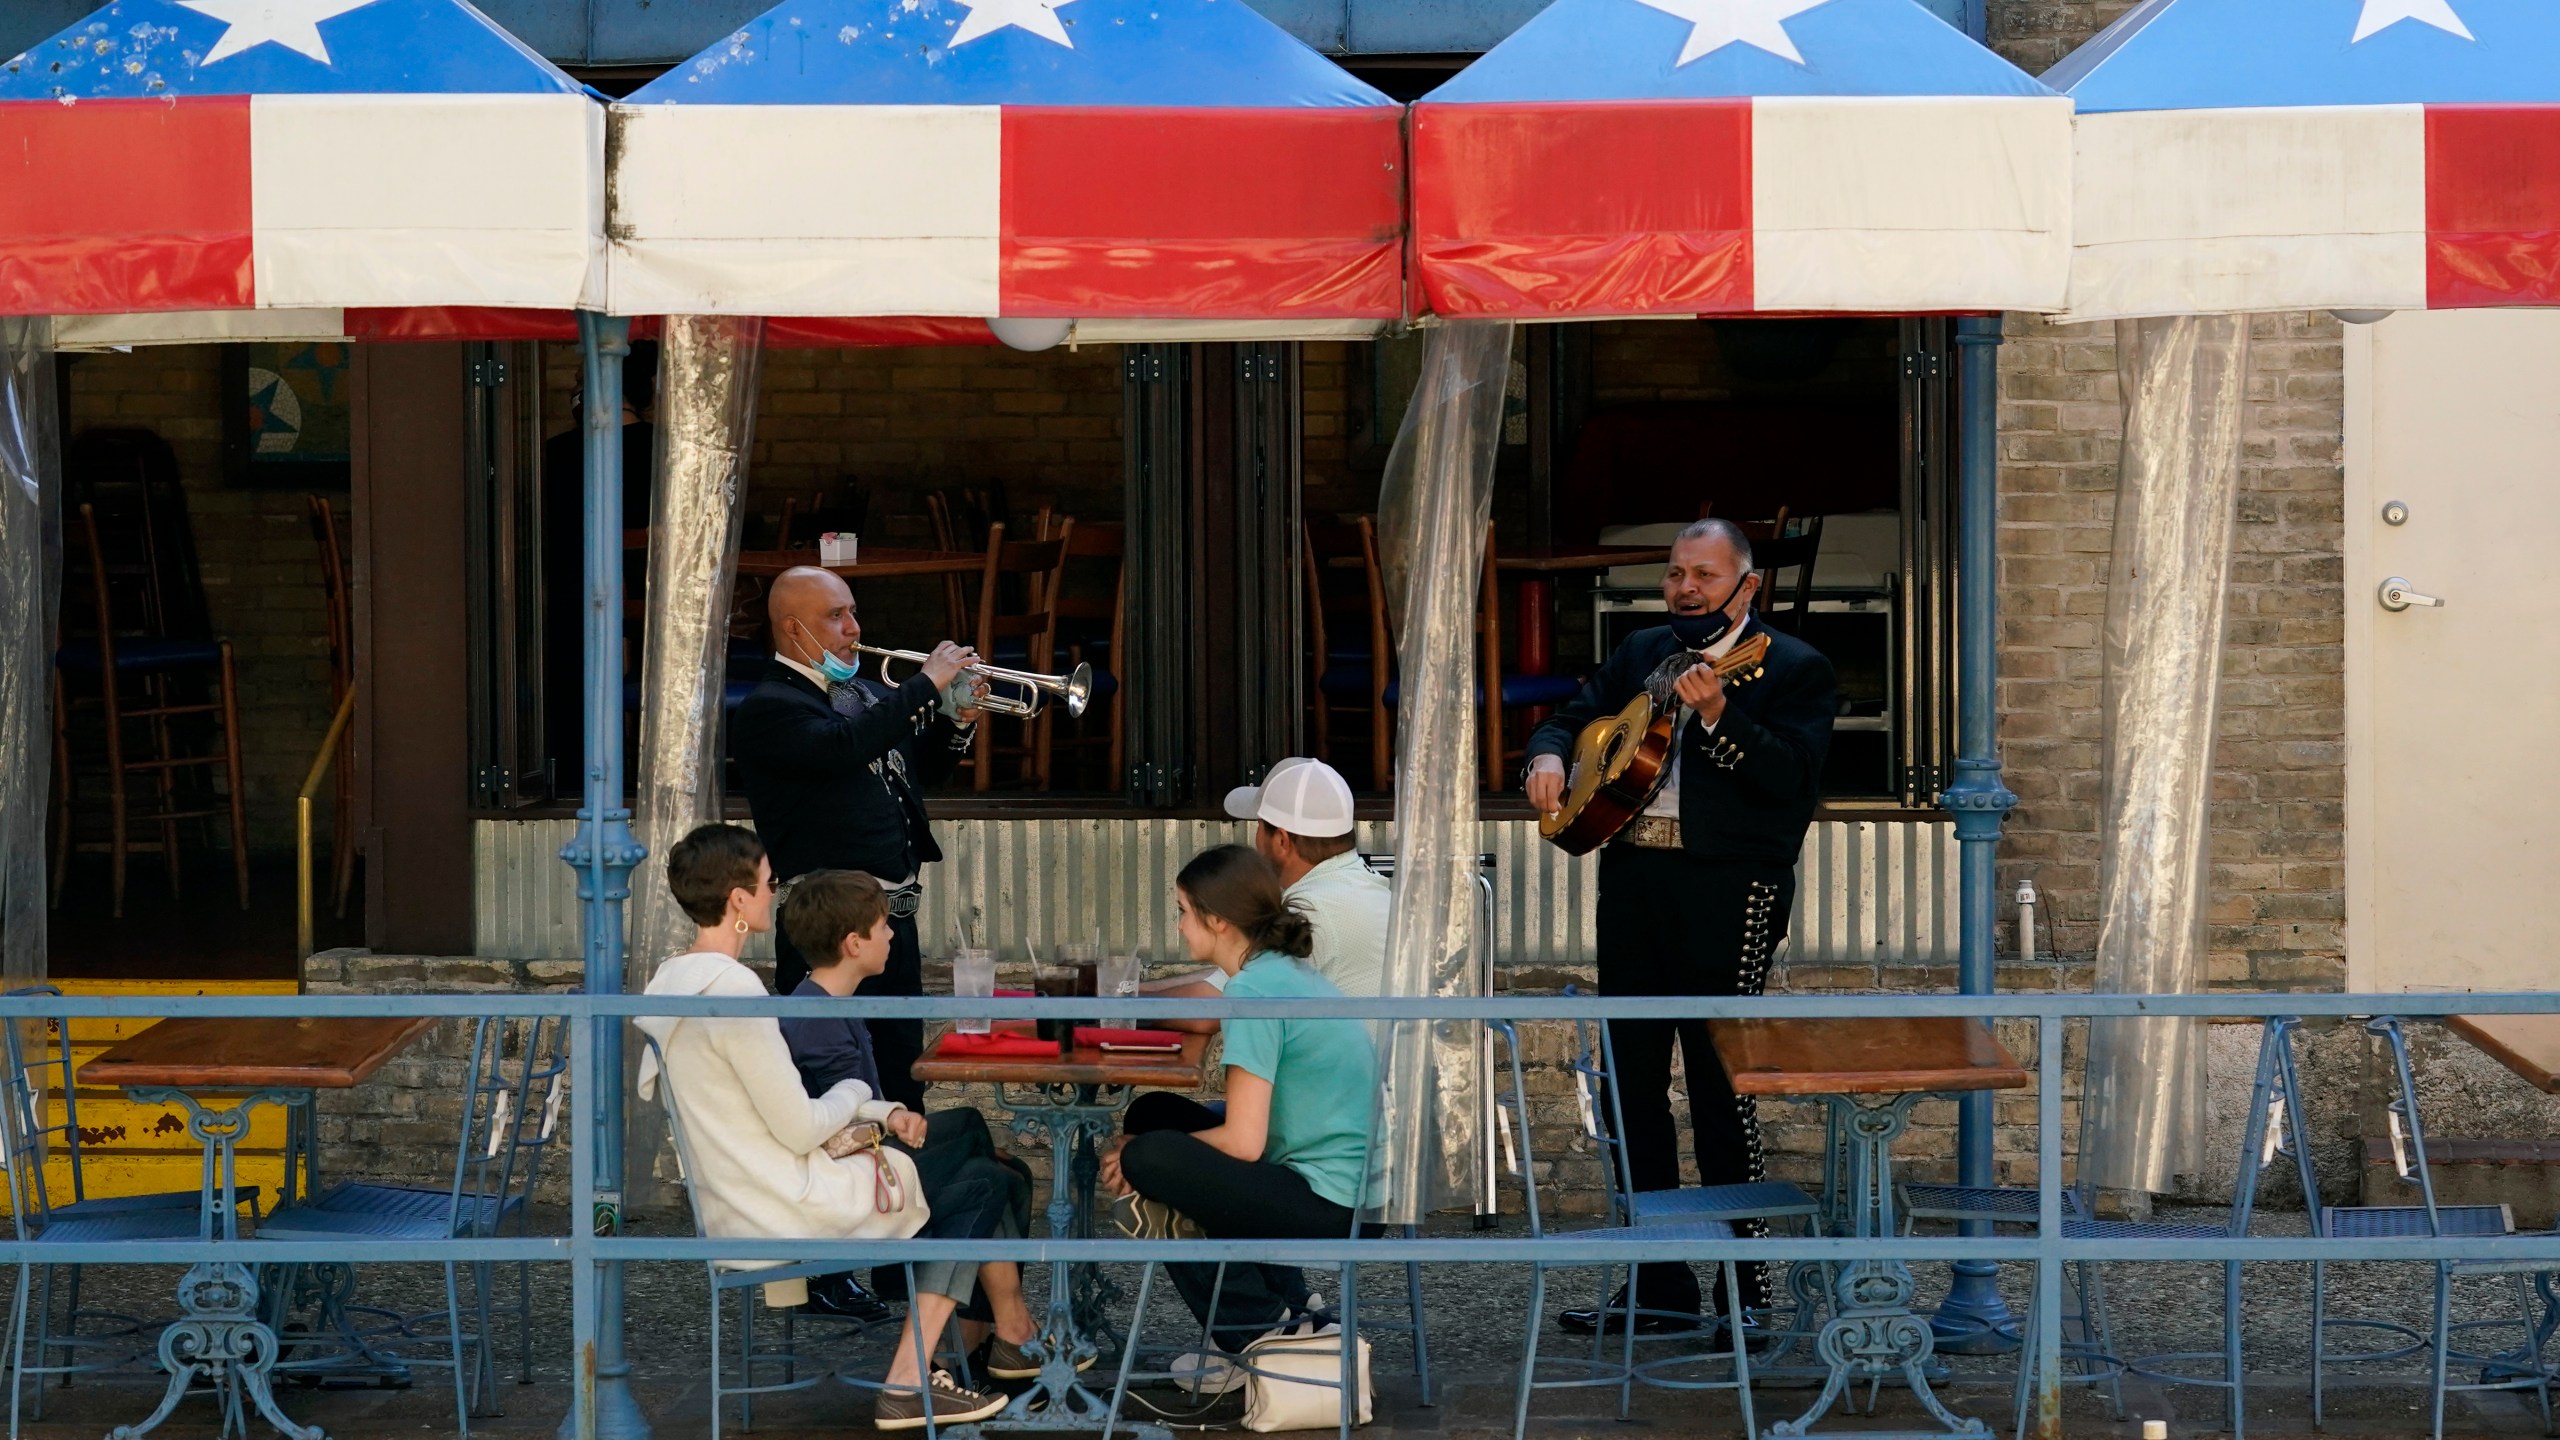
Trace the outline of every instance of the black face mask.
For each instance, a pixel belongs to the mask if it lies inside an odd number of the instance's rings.
[[[1737,579],[1724,601],[1704,613],[1694,614],[1671,613],[1668,620],[1677,641],[1688,650],[1701,651],[1721,640],[1734,626],[1733,618],[1727,613],[1742,583],[1749,578],[1747,574]]]

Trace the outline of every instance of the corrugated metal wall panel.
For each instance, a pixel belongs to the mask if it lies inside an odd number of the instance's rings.
[[[938,822],[935,828],[948,859],[930,875],[919,926],[928,954],[949,949],[957,922],[966,922],[970,937],[1018,960],[1031,942],[1046,946],[1100,935],[1106,944],[1166,961],[1175,957],[1172,879],[1187,858],[1212,845],[1247,838],[1246,826],[1222,821],[1110,819],[981,819]],[[1825,821],[1807,836],[1787,959],[1829,965],[1952,963],[1957,953],[1957,849],[1951,823]],[[574,878],[557,857],[576,826],[572,819],[476,822],[477,953],[525,960],[576,958],[579,932]],[[1496,856],[1496,928],[1502,964],[1538,968],[1591,964],[1597,859],[1569,857],[1540,840],[1532,822],[1488,821],[1481,826],[1480,849]],[[1392,850],[1393,826],[1373,821],[1360,827],[1360,844],[1369,851]],[[750,954],[770,953],[761,937]]]

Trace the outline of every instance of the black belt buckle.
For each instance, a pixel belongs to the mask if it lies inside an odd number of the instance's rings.
[[[885,888],[888,913],[893,917],[906,918],[916,915],[921,907],[923,892],[921,885],[912,883],[906,886]]]

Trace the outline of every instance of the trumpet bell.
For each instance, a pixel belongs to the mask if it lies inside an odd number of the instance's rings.
[[[1093,681],[1091,665],[1079,662],[1065,679],[1059,694],[1060,701],[1070,718],[1081,718],[1091,698]]]

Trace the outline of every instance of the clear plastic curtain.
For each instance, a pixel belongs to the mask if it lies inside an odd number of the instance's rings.
[[[1475,945],[1479,707],[1475,620],[1513,330],[1511,322],[1454,322],[1427,331],[1415,394],[1390,453],[1380,496],[1381,559],[1395,633],[1400,688],[1396,735],[1396,884],[1383,991],[1390,996],[1469,996],[1479,991]],[[1480,1137],[1479,1026],[1473,1022],[1404,1021],[1387,1028],[1382,1200],[1387,1223],[1408,1223],[1475,1193]]]
[[[60,573],[60,487],[54,359],[50,320],[43,318],[0,317],[0,983],[14,987],[41,981],[48,967],[44,828],[51,749],[47,723]]]
[[[756,317],[667,317],[661,334],[659,398],[655,415],[658,449],[644,612],[638,764],[633,809],[636,834],[652,859],[633,875],[626,991],[641,991],[661,960],[689,948],[694,931],[663,882],[663,858],[690,829],[721,816],[721,742],[731,606],[765,322]],[[631,1106],[628,1151],[635,1160],[668,1153],[659,1109]],[[667,1173],[661,1164],[631,1164],[633,1203],[654,1206],[646,1177]]]
[[[2211,776],[2227,590],[2246,405],[2250,317],[2216,314],[2118,322],[2117,349],[2124,424],[2104,636],[2104,783],[2100,819],[2099,929],[2094,986],[2101,993],[2188,993],[2204,988]],[[2110,1189],[2163,1193],[2202,1165],[2204,1076],[2201,1023],[2192,1019],[2124,1019],[2092,1022],[2080,1168],[2083,1182]]]

